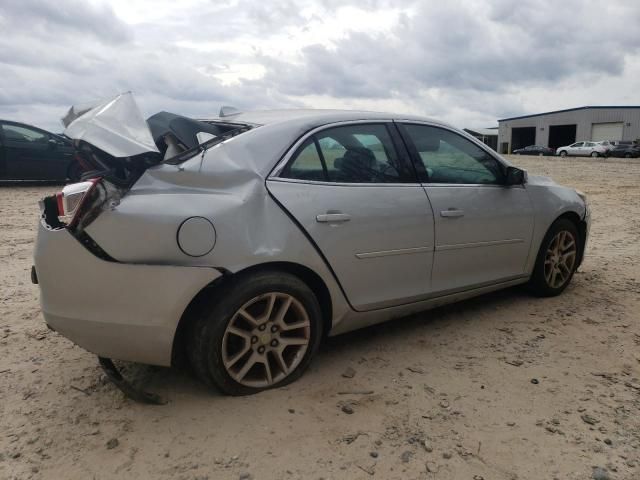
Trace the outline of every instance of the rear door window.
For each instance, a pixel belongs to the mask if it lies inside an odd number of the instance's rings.
[[[2,124],[3,136],[5,140],[10,141],[22,142],[26,144],[35,143],[40,144],[44,144],[48,141],[48,136],[41,132],[20,126],[8,124]]]
[[[405,158],[398,153],[387,126],[383,124],[354,124],[330,128],[317,133],[306,141],[298,150],[281,175],[286,178],[342,183],[416,183],[416,178]]]
[[[326,181],[327,177],[324,165],[313,137],[305,141],[305,142],[298,150],[294,161],[289,164],[281,176],[287,178],[312,181]]]

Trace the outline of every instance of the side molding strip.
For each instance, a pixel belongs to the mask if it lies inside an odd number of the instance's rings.
[[[424,246],[422,247],[415,247],[399,249],[378,251],[370,252],[356,253],[355,256],[360,259],[375,258],[389,256],[411,254],[426,252],[429,252],[433,250],[433,247]]]
[[[466,248],[482,247],[491,246],[511,244],[519,243],[523,243],[525,241],[522,239],[507,239],[505,240],[501,240],[481,242],[458,244],[442,245],[436,246],[435,250],[438,251],[450,250]]]

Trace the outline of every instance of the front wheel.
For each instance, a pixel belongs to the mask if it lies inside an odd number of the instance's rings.
[[[538,156],[542,156],[545,154],[543,152],[539,152],[538,155]]]
[[[537,256],[532,276],[529,282],[529,286],[533,293],[539,296],[557,296],[568,286],[578,265],[578,257],[582,247],[577,227],[573,222],[564,217],[555,221],[550,228],[544,238]]]
[[[248,275],[241,275],[217,292],[208,309],[200,315],[190,328],[188,351],[191,363],[197,375],[205,382],[230,395],[245,395],[288,384],[301,376],[317,350],[322,336],[322,315],[317,299],[307,285],[295,276],[281,272],[261,272]]]
[[[565,151],[561,151],[560,154],[561,157],[565,157],[567,156],[567,152]]]
[[[629,153],[625,153],[625,158],[631,158],[631,154]]]

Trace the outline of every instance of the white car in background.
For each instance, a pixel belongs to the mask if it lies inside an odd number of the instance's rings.
[[[568,156],[589,156],[594,157],[605,156],[608,151],[606,147],[597,142],[584,141],[586,142],[577,142],[571,145],[558,147],[555,154],[563,157]]]

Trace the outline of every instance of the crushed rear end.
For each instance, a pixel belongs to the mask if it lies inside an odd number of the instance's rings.
[[[166,366],[171,364],[174,338],[179,321],[191,301],[202,289],[222,275],[217,269],[205,267],[125,262],[111,256],[85,230],[105,211],[115,208],[146,169],[167,160],[178,163],[185,158],[191,158],[199,152],[241,129],[226,125],[215,125],[204,143],[191,148],[180,140],[180,132],[175,135],[169,123],[177,118],[164,116],[155,123],[167,131],[155,139],[132,99],[125,95],[85,111],[68,113],[66,134],[74,140],[77,157],[86,171],[82,182],[64,187],[63,191],[39,201],[41,213],[34,255],[33,281],[39,285],[42,314],[48,325],[83,348],[102,357]]]

